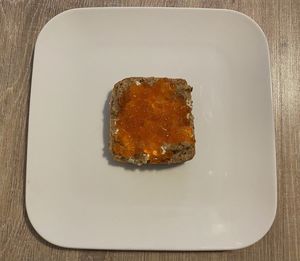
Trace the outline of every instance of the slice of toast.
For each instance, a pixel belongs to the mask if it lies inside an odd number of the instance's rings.
[[[191,94],[192,88],[185,80],[181,79],[160,78],[150,77],[146,78],[142,77],[131,77],[122,80],[116,83],[113,88],[110,103],[110,135],[109,147],[114,160],[138,165],[147,164],[166,164],[181,163],[192,159],[195,154],[195,141],[193,117],[191,112],[192,104]]]

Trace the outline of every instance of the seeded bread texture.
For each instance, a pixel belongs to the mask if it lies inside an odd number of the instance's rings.
[[[109,148],[112,154],[113,159],[120,162],[129,163],[137,165],[149,164],[153,164],[155,163],[149,163],[146,154],[140,154],[130,158],[126,158],[119,155],[114,154],[112,148],[115,142],[117,142],[114,136],[114,134],[116,131],[115,123],[117,119],[120,106],[119,101],[122,96],[132,84],[139,82],[140,83],[146,83],[151,86],[157,81],[162,78],[150,77],[129,77],[131,78],[126,78],[118,82],[114,85],[110,99],[110,121],[109,144]],[[166,162],[159,163],[154,164],[170,164],[182,163],[186,161],[190,160],[194,157],[195,153],[195,145],[190,143],[184,143],[172,144],[168,144],[164,145],[164,150],[172,152],[172,157]],[[184,98],[188,106],[192,107],[192,101],[191,97],[192,87],[187,84],[186,80],[182,79],[169,79],[176,88],[176,92]],[[194,131],[194,119],[192,113],[189,116],[191,126]]]

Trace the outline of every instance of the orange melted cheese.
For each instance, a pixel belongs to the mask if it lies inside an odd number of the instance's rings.
[[[194,144],[195,142],[193,131],[189,117],[192,109],[186,104],[186,100],[176,92],[176,88],[170,80],[164,78],[157,81],[151,86],[143,82],[142,83],[132,84],[119,100],[120,107],[116,122],[116,127],[115,140],[117,141],[112,148],[114,153],[127,158],[134,157],[135,155],[146,154],[149,159],[149,163],[153,163],[166,162],[172,156],[172,152],[165,150],[164,145],[169,144],[178,144],[184,142]]]

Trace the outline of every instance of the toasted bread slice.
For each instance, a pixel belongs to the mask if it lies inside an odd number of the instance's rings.
[[[195,141],[193,117],[191,111],[192,105],[192,101],[191,97],[192,87],[188,85],[186,81],[182,79],[131,77],[122,80],[115,84],[112,93],[110,103],[110,140],[109,145],[113,158],[118,161],[139,165],[146,164],[166,164],[181,163],[192,159],[195,154]]]

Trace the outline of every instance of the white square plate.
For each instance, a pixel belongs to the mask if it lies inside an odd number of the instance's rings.
[[[243,14],[229,10],[162,8],[92,8],[69,10],[55,17],[44,27],[37,40],[34,58],[29,123],[26,194],[26,206],[30,221],[39,234],[48,241],[59,246],[75,248],[108,249],[184,250],[218,250],[242,248],[259,240],[270,228],[276,212],[276,179],[274,133],[271,100],[271,91],[268,47],[265,35],[255,22]],[[184,78],[194,87],[193,93],[196,139],[196,155],[193,160],[174,167],[153,167],[137,168],[112,162],[107,151],[108,121],[107,98],[115,82],[130,76],[160,76]]]

